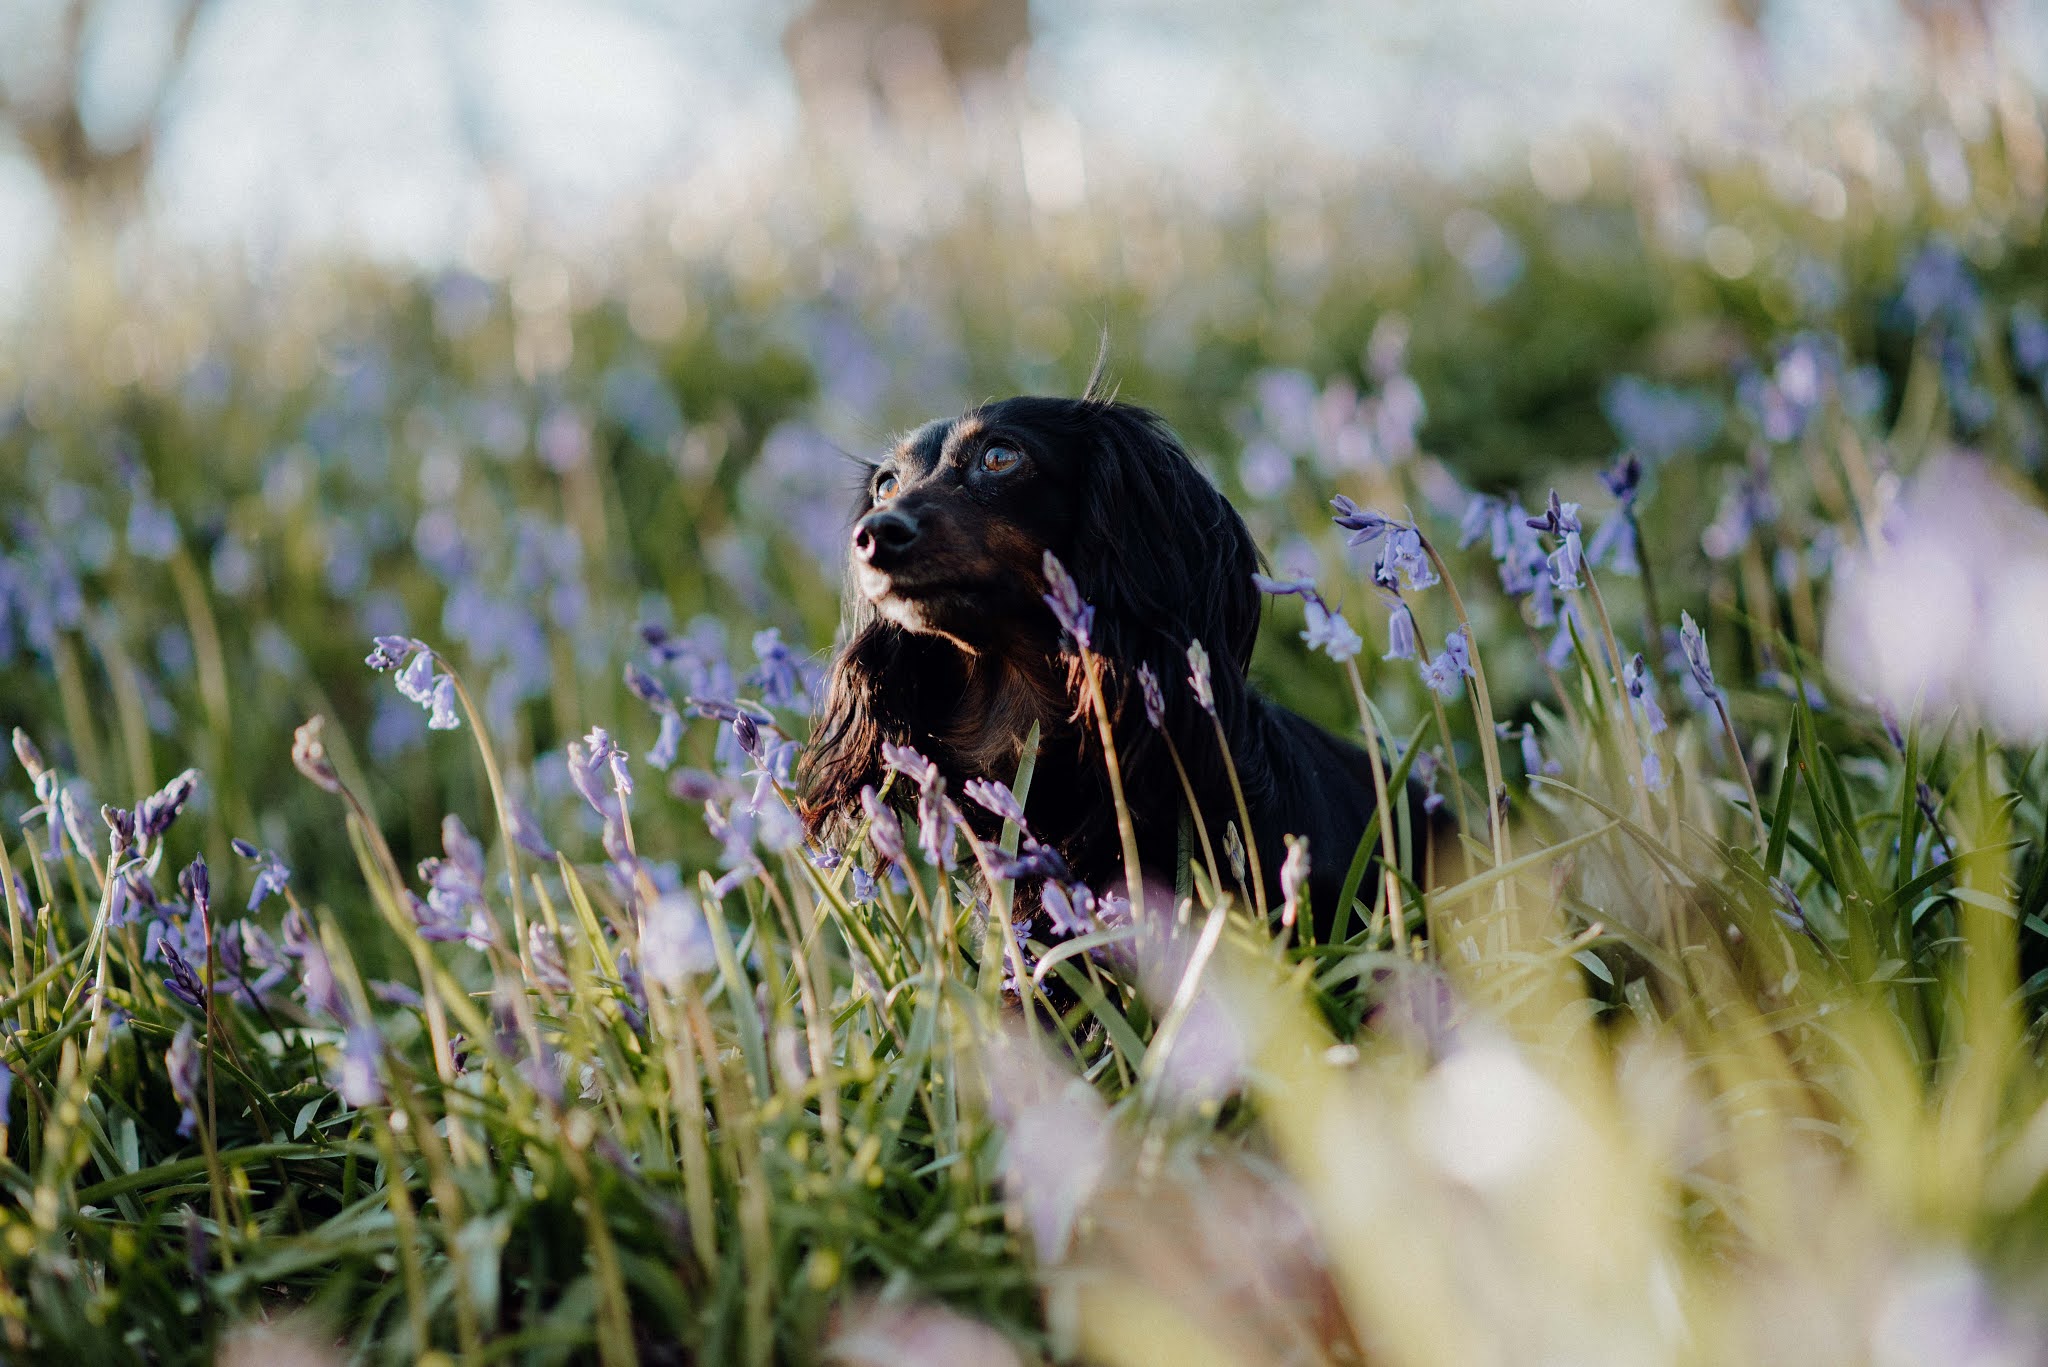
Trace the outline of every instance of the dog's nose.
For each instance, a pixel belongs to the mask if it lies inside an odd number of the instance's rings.
[[[908,551],[918,538],[919,526],[914,516],[900,508],[885,508],[873,512],[862,518],[856,526],[853,537],[854,550],[860,559],[878,568],[886,568],[888,562]]]

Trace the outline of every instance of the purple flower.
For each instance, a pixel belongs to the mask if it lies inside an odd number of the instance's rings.
[[[552,929],[544,923],[534,922],[528,926],[528,945],[529,957],[534,967],[535,980],[543,987],[559,992],[567,992],[571,985],[566,963],[560,943]]]
[[[857,903],[864,903],[876,899],[878,886],[873,876],[863,867],[856,865],[852,871],[852,884],[851,899]]]
[[[202,1064],[192,1024],[188,1021],[182,1024],[165,1056],[166,1069],[173,1096],[183,1109],[176,1132],[181,1137],[190,1137],[197,1125]]]
[[[1404,524],[1390,524],[1391,528],[1373,573],[1374,582],[1391,591],[1419,591],[1439,583],[1440,579],[1428,554],[1418,529]]]
[[[1000,781],[976,778],[967,780],[963,787],[964,795],[993,814],[1022,828],[1026,828],[1028,824],[1023,807],[1009,787]]]
[[[435,674],[433,653],[429,650],[421,649],[413,656],[412,661],[397,674],[395,682],[401,695],[423,707],[432,706]]]
[[[383,1103],[385,1094],[378,1074],[383,1042],[373,1026],[363,1023],[350,1026],[345,1033],[334,1085],[338,1094],[347,1105],[358,1109]]]
[[[101,814],[110,831],[110,846],[112,863],[119,864],[136,844],[136,823],[134,814],[126,810],[102,804]]]
[[[511,838],[518,847],[539,860],[552,863],[558,854],[545,835],[532,811],[519,798],[509,800]]]
[[[1562,502],[1553,488],[1549,491],[1546,511],[1541,517],[1525,519],[1525,525],[1534,531],[1559,536],[1582,530],[1578,504]]]
[[[1613,512],[1604,520],[1584,550],[1585,562],[1596,566],[1605,565],[1616,573],[1631,576],[1640,573],[1637,538],[1634,524],[1625,509]]]
[[[1667,721],[1656,699],[1654,678],[1648,671],[1644,656],[1639,652],[1623,668],[1623,681],[1633,708],[1654,736],[1667,728]]]
[[[1643,779],[1646,790],[1653,793],[1662,792],[1666,786],[1659,755],[1653,750],[1646,750],[1642,762]]]
[[[387,672],[398,668],[408,657],[430,650],[426,643],[413,638],[395,635],[380,635],[373,638],[373,648],[365,662],[369,667],[378,672]]]
[[[1363,641],[1340,613],[1328,609],[1321,599],[1311,593],[1305,601],[1307,628],[1300,633],[1301,639],[1313,650],[1320,650],[1333,661],[1342,662],[1355,658],[1363,646]]]
[[[1600,477],[1602,482],[1614,498],[1625,505],[1632,501],[1639,486],[1643,468],[1641,459],[1633,452],[1625,452],[1614,465],[1601,472]]]
[[[912,747],[884,741],[881,746],[881,755],[886,766],[917,784],[922,789],[927,788],[941,780],[936,765]]]
[[[270,896],[284,893],[292,873],[274,853],[266,849],[260,850],[248,842],[237,838],[230,842],[236,854],[252,863],[255,877],[246,910],[253,912]]]
[[[1147,722],[1156,730],[1163,728],[1165,714],[1163,695],[1159,679],[1148,663],[1140,663],[1137,672]]]
[[[1575,529],[1564,533],[1557,548],[1548,559],[1552,586],[1560,591],[1574,591],[1581,588],[1585,555],[1579,531]]]
[[[1190,643],[1186,653],[1190,668],[1189,681],[1199,706],[1213,718],[1218,715],[1211,676],[1210,657],[1199,640]]]
[[[1389,651],[1382,658],[1387,661],[1400,660],[1413,660],[1417,658],[1419,643],[1416,623],[1412,613],[1404,601],[1396,598],[1389,616]]]
[[[404,1008],[418,1009],[424,1006],[423,998],[417,990],[406,984],[387,980],[373,980],[368,985],[371,994],[379,1003]]]
[[[175,777],[160,790],[143,801],[136,810],[136,835],[139,844],[146,845],[161,838],[182,811],[196,791],[199,775],[196,769],[187,769]]]
[[[1046,550],[1043,559],[1043,572],[1050,591],[1042,596],[1062,628],[1083,651],[1090,649],[1094,608],[1084,601],[1076,583],[1052,551]]]
[[[1042,878],[1061,882],[1072,878],[1070,867],[1057,851],[1026,836],[1020,854],[1008,855],[998,850],[990,851],[989,875],[998,879]]]
[[[1711,700],[1718,700],[1719,693],[1703,633],[1688,613],[1681,612],[1680,644],[1692,678],[1702,694]]]
[[[1519,728],[1520,752],[1526,776],[1555,775],[1562,771],[1562,764],[1554,759],[1546,758],[1541,752],[1535,727],[1530,724],[1524,724]],[[1503,725],[1502,734],[1514,729]]]
[[[301,953],[301,987],[307,1009],[316,1016],[327,1016],[345,1022],[349,1019],[348,1008],[332,969],[332,965],[323,949],[318,944],[308,944]]]
[[[670,989],[678,989],[687,977],[709,973],[716,968],[715,952],[709,928],[696,897],[680,889],[658,898],[644,913],[640,929],[639,950],[641,968],[648,977]]]
[[[659,712],[673,711],[675,706],[669,691],[659,682],[636,665],[629,662],[624,668],[623,678],[630,690],[644,702]]]
[[[1480,494],[1471,497],[1461,518],[1458,548],[1462,550],[1482,539],[1489,540],[1493,557],[1498,560],[1505,555],[1507,543],[1507,516],[1505,503],[1495,496]]]
[[[1082,885],[1066,885],[1056,881],[1047,881],[1041,891],[1041,902],[1054,933],[1063,937],[1072,937],[1087,933],[1093,928],[1092,920],[1096,903],[1091,891]]]
[[[795,655],[783,642],[778,629],[768,628],[756,633],[751,641],[760,665],[747,679],[761,689],[763,701],[772,707],[798,707],[808,703],[808,692],[801,667]]]
[[[617,816],[619,801],[633,791],[625,753],[603,727],[595,727],[580,741],[570,741],[566,748],[571,780],[580,795],[608,822]],[[609,791],[604,783],[608,772],[611,781]]]
[[[1445,799],[1436,789],[1444,763],[1432,749],[1425,749],[1415,752],[1411,765],[1411,773],[1423,786],[1425,794],[1424,810],[1432,815],[1443,807]]]
[[[157,942],[163,957],[170,969],[170,974],[164,981],[165,988],[175,997],[189,1006],[197,1008],[202,1005],[206,991],[197,974],[171,938],[165,937]]]
[[[1374,511],[1362,509],[1347,496],[1339,495],[1331,500],[1330,505],[1335,512],[1334,521],[1340,527],[1350,530],[1353,534],[1346,542],[1352,547],[1368,544],[1399,524]]]
[[[442,675],[435,680],[430,696],[431,714],[428,724],[430,729],[446,731],[460,728],[460,720],[456,710],[456,697],[453,675]]]
[[[1463,629],[1459,627],[1448,634],[1443,651],[1433,659],[1421,665],[1421,676],[1425,684],[1445,699],[1455,699],[1462,694],[1464,677],[1474,674]]]
[[[683,732],[683,724],[680,715],[672,709],[661,714],[656,742],[644,757],[647,764],[658,771],[665,772],[674,764],[678,756]]]
[[[883,803],[871,784],[861,790],[861,803],[869,823],[868,840],[877,857],[886,862],[899,864],[905,860],[905,848],[901,826],[894,812]]]
[[[919,847],[928,864],[950,871],[956,867],[957,826],[961,817],[956,806],[945,797],[942,783],[921,790],[918,806]]]

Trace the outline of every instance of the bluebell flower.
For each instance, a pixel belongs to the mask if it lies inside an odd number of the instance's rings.
[[[1599,406],[1622,441],[1650,461],[1668,461],[1680,455],[1697,455],[1709,447],[1720,432],[1720,406],[1713,400],[1653,383],[1637,375],[1621,375],[1599,398]]]
[[[1459,667],[1458,661],[1447,650],[1420,665],[1420,674],[1425,685],[1447,700],[1453,700],[1461,696],[1463,689],[1463,672]]]
[[[176,518],[169,509],[156,502],[146,488],[136,492],[127,525],[127,539],[131,553],[141,558],[159,562],[169,561],[177,552],[180,538]]]
[[[558,853],[548,840],[530,808],[518,798],[511,798],[508,803],[511,817],[510,828],[511,838],[518,847],[539,860],[553,863]]]
[[[1461,519],[1458,548],[1462,550],[1483,539],[1488,541],[1496,560],[1504,558],[1507,543],[1506,504],[1499,498],[1491,495],[1477,494],[1470,497]]]
[[[1341,614],[1327,608],[1319,596],[1310,595],[1305,602],[1307,625],[1299,636],[1313,650],[1320,650],[1336,663],[1354,659],[1363,646],[1363,641]]]
[[[1661,759],[1654,749],[1645,750],[1642,761],[1642,773],[1644,786],[1647,792],[1656,793],[1664,791],[1666,784],[1662,769]]]
[[[687,891],[677,890],[655,900],[642,916],[639,934],[639,955],[642,971],[652,980],[672,990],[679,989],[687,978],[712,972],[717,968],[716,954],[710,930],[698,900]]]
[[[1525,723],[1519,727],[1519,748],[1526,776],[1555,775],[1562,772],[1562,764],[1558,761],[1543,755],[1535,726]],[[1503,734],[1511,728],[1503,726]]]
[[[110,863],[118,865],[136,845],[136,826],[134,813],[104,803],[101,808],[101,815],[110,832]]]
[[[395,683],[401,695],[422,707],[432,707],[435,682],[434,656],[431,651],[422,649],[413,656],[412,661],[397,673]]]
[[[456,696],[453,675],[443,675],[435,680],[431,695],[431,713],[428,724],[430,729],[446,731],[460,728],[460,719],[456,709]]]
[[[1389,617],[1389,651],[1381,658],[1388,661],[1417,659],[1419,643],[1416,623],[1412,613],[1405,602],[1395,598]]]
[[[371,995],[382,1004],[404,1008],[419,1009],[423,1007],[424,1001],[420,993],[409,985],[389,980],[372,980],[367,985]]]
[[[1638,546],[1634,522],[1624,508],[1609,514],[1583,549],[1586,563],[1607,568],[1618,574],[1634,576],[1640,573]]]
[[[182,1108],[177,1133],[180,1137],[188,1137],[195,1131],[198,1121],[199,1094],[202,1077],[202,1062],[191,1021],[181,1025],[166,1053],[165,1060],[167,1076],[174,1098]]]
[[[198,974],[172,938],[160,938],[155,943],[170,971],[163,985],[170,994],[187,1005],[196,1008],[201,1008],[207,991]]]
[[[308,944],[300,956],[300,987],[307,1010],[316,1016],[325,1016],[346,1023],[350,1017],[346,1001],[342,994],[325,950],[316,944]]]
[[[1092,931],[1095,902],[1093,895],[1085,886],[1077,885],[1070,887],[1058,882],[1047,882],[1041,890],[1041,903],[1055,936],[1070,938]]]
[[[1579,514],[1579,504],[1572,502],[1563,502],[1554,488],[1549,491],[1546,510],[1540,517],[1525,518],[1524,523],[1531,530],[1559,537],[1582,530]]]
[[[1579,531],[1574,529],[1562,533],[1557,549],[1548,557],[1552,587],[1563,592],[1576,591],[1582,587],[1585,555]]]
[[[873,876],[866,868],[857,865],[852,869],[851,882],[851,900],[857,903],[863,903],[875,900],[878,892],[878,886]]]
[[[919,847],[928,864],[950,871],[956,867],[957,828],[960,818],[959,810],[944,795],[943,782],[921,788],[918,805]]]
[[[1655,697],[1655,683],[1642,654],[1638,652],[1623,668],[1623,681],[1632,706],[1653,735],[1663,732],[1667,727],[1667,721]]]
[[[1642,460],[1633,452],[1624,452],[1613,465],[1600,472],[1601,481],[1616,500],[1626,505],[1632,501],[1639,487],[1643,469]]]
[[[1147,722],[1156,730],[1163,729],[1165,714],[1163,692],[1158,677],[1148,663],[1140,663],[1137,672]]]
[[[901,825],[893,811],[883,803],[872,785],[866,785],[861,792],[861,803],[868,822],[868,841],[878,858],[888,863],[899,864],[905,860],[906,853]]]
[[[1419,591],[1438,584],[1440,580],[1417,528],[1404,524],[1393,524],[1386,530],[1385,543],[1373,573],[1374,582],[1391,591]]]
[[[989,873],[992,878],[1009,880],[1035,878],[1048,879],[1055,883],[1072,880],[1072,872],[1064,858],[1055,850],[1027,836],[1023,841],[1019,853],[1012,855],[993,849],[989,856]]]
[[[159,840],[184,809],[196,791],[199,777],[198,770],[188,768],[168,782],[162,789],[146,798],[137,806],[135,826],[138,846],[145,847]]]
[[[210,871],[203,857],[196,857],[178,874],[178,886],[181,894],[200,916],[210,915],[211,907]]]
[[[1939,322],[1956,332],[1968,332],[1980,308],[1980,295],[1974,276],[1959,251],[1949,242],[1938,239],[1925,246],[1909,265],[1900,298],[1905,311],[1918,328]]]
[[[1186,653],[1190,668],[1189,681],[1198,705],[1213,718],[1218,715],[1211,676],[1210,657],[1199,640],[1190,643]]]
[[[348,1106],[359,1109],[381,1104],[385,1097],[379,1074],[383,1040],[374,1027],[367,1023],[358,1023],[350,1026],[345,1032],[337,1072],[333,1081],[336,1092]]]
[[[748,680],[760,688],[763,700],[770,707],[800,707],[808,704],[807,688],[802,669],[795,655],[783,642],[779,629],[769,628],[755,633],[752,643],[760,666],[750,675]]]
[[[552,929],[542,922],[536,921],[528,926],[528,957],[533,966],[535,981],[541,986],[557,992],[567,992],[571,984],[560,942]]]
[[[1347,496],[1338,495],[1329,502],[1335,514],[1333,519],[1337,525],[1354,533],[1347,541],[1347,546],[1358,546],[1368,544],[1399,524],[1374,511],[1362,509]]]
[[[1085,651],[1090,648],[1094,608],[1082,599],[1078,586],[1052,551],[1046,550],[1043,559],[1043,572],[1050,591],[1043,595],[1044,600],[1065,632]]]
[[[1681,612],[1680,642],[1691,676],[1705,697],[1718,701],[1719,690],[1715,680],[1704,636],[1697,624],[1688,613]]]
[[[963,785],[964,795],[993,814],[1024,829],[1029,827],[1022,805],[1008,785],[996,780],[972,778]]]

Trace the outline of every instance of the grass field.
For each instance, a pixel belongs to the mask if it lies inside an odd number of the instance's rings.
[[[763,253],[632,248],[599,269],[525,250],[493,277],[333,270],[265,284],[170,276],[119,310],[85,298],[0,360],[0,707],[19,761],[1,775],[0,1357],[25,1361],[356,1360],[744,1362],[2036,1363],[2048,1341],[2048,1092],[2039,1043],[2048,961],[2048,518],[2040,509],[2048,356],[2040,110],[2026,106],[1972,135],[1936,118],[1861,123],[1796,155],[1590,156],[1584,184],[1337,184],[1220,215],[1152,186],[1032,218],[994,191],[904,248],[827,213]],[[1195,899],[1133,923],[1106,906],[1057,946],[984,934],[1009,892],[931,794],[849,850],[806,848],[788,811],[790,775],[832,639],[855,451],[985,395],[1079,388],[1104,326],[1122,397],[1160,409],[1246,514],[1278,575],[1311,578],[1364,645],[1273,598],[1255,674],[1270,692],[1428,781],[1463,831],[1431,866],[1364,881],[1331,943],[1286,942],[1200,870]],[[1002,1008],[1004,981],[1064,984],[1068,1019]],[[1964,195],[1914,169],[1935,128],[1961,150]],[[1331,508],[1341,497],[1398,525],[1355,547]],[[1364,849],[1307,852],[1362,873]]]

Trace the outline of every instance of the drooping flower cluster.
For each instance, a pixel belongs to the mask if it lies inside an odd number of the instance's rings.
[[[1275,596],[1300,596],[1305,604],[1306,626],[1299,636],[1311,650],[1320,651],[1334,661],[1341,663],[1355,658],[1363,646],[1363,641],[1340,612],[1329,607],[1312,580],[1304,578],[1281,580],[1254,572],[1253,583],[1264,593]]]
[[[437,672],[438,656],[424,641],[396,635],[383,635],[375,638],[365,663],[378,672],[394,672],[399,693],[430,712],[429,727],[436,730],[452,730],[460,726],[453,675]]]

